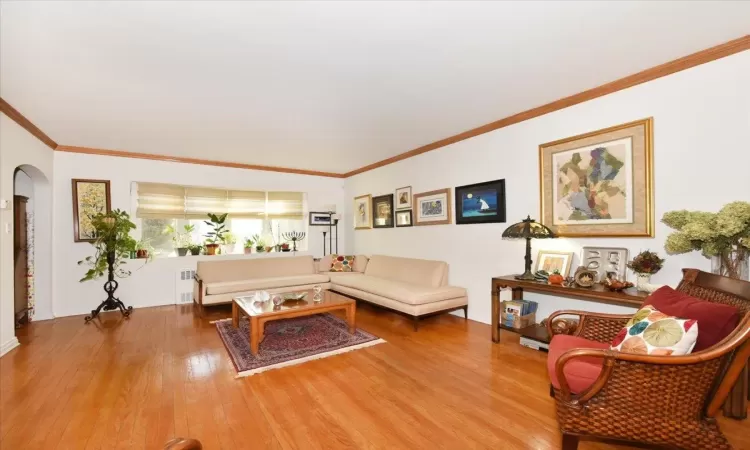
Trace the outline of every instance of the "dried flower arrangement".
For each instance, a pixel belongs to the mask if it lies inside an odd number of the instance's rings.
[[[723,274],[733,278],[740,278],[743,265],[746,266],[750,250],[750,202],[736,201],[726,205],[717,213],[681,210],[665,213],[662,219],[663,223],[676,230],[666,238],[665,247],[668,254],[677,254],[700,250],[705,257],[709,258],[716,257],[720,258]]]
[[[631,261],[627,263],[627,267],[639,274],[655,274],[663,267],[664,259],[660,258],[656,252],[652,252],[647,250],[640,253]]]

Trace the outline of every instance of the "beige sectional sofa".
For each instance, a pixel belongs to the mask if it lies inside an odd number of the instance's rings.
[[[412,318],[416,329],[420,319],[426,316],[462,309],[467,314],[468,300],[465,288],[448,286],[448,266],[446,262],[376,255],[368,257],[356,255],[353,272],[330,272],[331,263],[330,256],[315,262],[311,256],[279,257],[223,261],[199,261],[196,273],[194,299],[201,311],[203,306],[228,303],[236,296],[245,295],[257,290],[265,290],[272,292],[309,289],[316,284],[328,289],[402,313]]]

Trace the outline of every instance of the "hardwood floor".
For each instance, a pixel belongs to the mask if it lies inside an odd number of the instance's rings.
[[[500,345],[490,342],[490,326],[449,316],[427,319],[415,334],[406,318],[364,305],[358,309],[358,326],[385,339],[388,343],[235,380],[235,371],[211,320],[230,317],[229,308],[208,308],[207,318],[197,319],[188,305],[136,310],[128,321],[114,313],[103,313],[101,322],[84,325],[82,316],[35,323],[20,332],[21,346],[0,359],[0,449],[159,449],[174,436],[193,437],[202,441],[205,449],[334,449],[338,448],[405,449],[437,448],[556,449],[560,446],[553,401],[548,395],[545,354],[519,346],[515,335],[503,332]],[[741,422],[720,418],[721,427],[737,449],[750,449],[750,420]],[[580,449],[627,448],[585,441]]]

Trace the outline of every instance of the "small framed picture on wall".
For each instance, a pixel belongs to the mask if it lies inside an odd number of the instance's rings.
[[[309,225],[314,226],[328,226],[332,225],[332,214],[327,212],[309,212]]]
[[[412,227],[412,210],[405,210],[403,211],[396,211],[396,227]]]
[[[395,200],[396,204],[395,207],[397,210],[406,209],[412,209],[412,189],[410,185],[406,187],[398,188],[395,193]]]

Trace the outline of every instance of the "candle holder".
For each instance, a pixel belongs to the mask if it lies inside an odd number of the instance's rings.
[[[291,231],[293,232],[287,232],[282,234],[282,238],[289,242],[292,242],[293,246],[292,252],[297,252],[297,243],[305,239],[307,233],[303,232]]]

